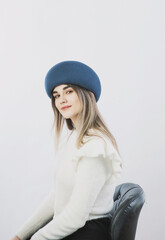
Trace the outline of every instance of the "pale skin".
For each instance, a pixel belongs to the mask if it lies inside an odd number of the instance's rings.
[[[22,240],[16,236],[15,237],[10,240]]]
[[[65,119],[66,119],[70,118],[72,121],[76,129],[77,123],[78,125],[77,120],[78,113],[80,113],[81,112],[83,107],[76,92],[75,92],[73,88],[67,86],[67,84],[63,84],[58,86],[53,89],[53,95],[55,98],[55,104],[58,110],[62,115]],[[62,107],[67,106],[69,106],[67,105],[72,106],[63,110]]]
[[[63,84],[54,88],[53,91],[57,91],[54,93],[53,94],[55,98],[55,104],[58,110],[62,115],[65,119],[66,119],[70,118],[72,121],[76,129],[77,123],[77,119],[78,113],[80,113],[81,112],[83,107],[76,92],[75,92],[73,88],[70,87],[66,88],[67,86],[67,84]],[[21,240],[19,237],[15,236],[10,240]],[[63,110],[62,107],[67,106],[69,106],[67,105],[72,106]],[[91,92],[93,98],[94,98],[94,94]],[[64,89],[65,88],[67,89]]]

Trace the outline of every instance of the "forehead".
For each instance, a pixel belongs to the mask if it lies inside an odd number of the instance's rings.
[[[62,84],[57,86],[52,90],[54,91],[58,91],[62,90],[66,87],[68,86],[69,87],[67,84]]]

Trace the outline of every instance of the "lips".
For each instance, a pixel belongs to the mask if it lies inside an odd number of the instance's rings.
[[[68,108],[72,106],[65,106],[60,109],[64,110]]]

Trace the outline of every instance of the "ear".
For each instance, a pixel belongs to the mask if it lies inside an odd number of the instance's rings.
[[[95,98],[94,93],[90,91],[90,95],[91,95],[93,101]]]

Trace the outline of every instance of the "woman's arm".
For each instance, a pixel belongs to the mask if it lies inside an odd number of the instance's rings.
[[[15,234],[15,237],[11,240],[19,240],[19,239],[23,240],[27,239],[33,235],[36,231],[47,224],[53,218],[54,212],[54,191],[51,191],[48,196],[47,195],[41,204],[34,213],[21,227]]]
[[[80,161],[78,165],[76,176],[75,184],[69,202],[59,215],[55,216],[52,221],[51,221],[32,236],[31,240],[58,240],[63,238],[69,235],[85,225],[86,221],[99,193],[105,182],[107,178],[107,171],[105,161],[102,157],[83,157]]]

